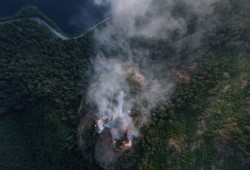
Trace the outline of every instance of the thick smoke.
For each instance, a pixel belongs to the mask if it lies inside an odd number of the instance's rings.
[[[136,61],[131,61],[124,59],[98,57],[93,62],[95,75],[93,78],[93,83],[89,90],[88,97],[97,104],[98,112],[97,119],[102,119],[105,126],[110,129],[114,139],[120,139],[126,132],[128,139],[131,139],[139,134],[139,128],[147,121],[151,107],[152,108],[159,102],[167,99],[174,83],[168,79],[166,72],[164,79],[160,80],[158,79],[150,65],[136,65]],[[135,106],[140,106],[140,114],[134,117],[140,118],[136,124],[132,117],[133,110]],[[142,57],[139,53],[136,57]]]
[[[174,86],[170,66],[172,62],[177,60],[178,55],[174,56],[166,56],[171,59],[164,60],[162,63],[151,59],[152,53],[149,48],[135,45],[133,41],[142,40],[145,42],[166,41],[173,43],[173,36],[175,40],[173,46],[177,49],[182,49],[184,42],[192,43],[193,48],[198,46],[204,28],[208,22],[206,18],[213,12],[213,5],[216,0],[120,0],[94,0],[96,5],[110,6],[112,18],[105,27],[95,31],[95,36],[97,56],[92,62],[94,73],[88,93],[89,100],[95,103],[97,107],[97,115],[96,120],[101,120],[101,127],[100,132],[104,126],[109,129],[114,139],[119,139],[125,136],[130,140],[139,135],[139,129],[148,121],[151,109],[161,102],[167,100],[170,96]],[[196,30],[188,34],[188,19],[191,14],[196,16]],[[178,14],[180,5],[184,14]]]

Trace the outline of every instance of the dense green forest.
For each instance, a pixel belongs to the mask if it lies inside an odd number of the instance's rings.
[[[25,19],[35,17],[37,17],[41,19],[47,23],[55,29],[59,31],[60,32],[61,32],[60,28],[52,21],[46,16],[42,13],[35,7],[31,6],[26,6],[22,8],[21,7],[20,11],[15,14],[16,15],[0,18],[0,20],[1,22],[13,20]]]
[[[250,169],[250,55],[250,2],[244,1],[230,0],[227,6],[219,7],[217,14],[218,18],[217,25],[204,36],[199,53],[200,57],[193,63],[193,67],[184,70],[176,76],[177,84],[171,99],[161,104],[150,113],[152,118],[148,125],[144,126],[141,130],[142,135],[136,139],[132,148],[124,153],[114,165],[113,169],[140,169],[144,170],[181,169]],[[46,29],[32,20],[14,20],[16,21],[0,24],[0,140],[0,170],[7,170],[50,170],[63,170],[102,169],[96,162],[94,156],[94,148],[97,134],[94,130],[94,124],[90,124],[83,134],[89,146],[83,151],[79,144],[78,126],[81,122],[81,118],[88,113],[87,109],[92,107],[85,103],[86,92],[91,74],[90,61],[95,55],[92,33],[77,39],[72,39],[65,41],[54,36]],[[153,58],[164,62],[164,58],[153,57],[166,53],[174,53],[171,46],[168,42],[144,42],[144,40],[133,40],[134,45],[151,49]],[[40,14],[29,9],[15,17],[22,18]],[[194,29],[195,17],[189,23],[190,32]],[[185,56],[185,49],[180,53]],[[183,9],[177,9],[177,14]],[[51,22],[44,17],[45,21]]]
[[[0,69],[1,79],[0,83],[1,95],[0,99],[1,103],[1,109],[0,113],[1,117],[1,140],[6,141],[1,144],[1,169],[76,169],[82,167],[84,162],[81,157],[81,153],[77,145],[76,133],[79,117],[77,113],[78,106],[81,100],[81,90],[79,86],[80,82],[85,83],[86,70],[88,69],[88,64],[89,56],[93,53],[90,41],[88,37],[77,40],[67,41],[63,41],[53,36],[50,32],[40,25],[30,20],[20,20],[0,25],[1,33],[0,37],[1,65]],[[77,161],[78,163],[72,165],[71,161]],[[23,139],[18,139],[17,133]]]

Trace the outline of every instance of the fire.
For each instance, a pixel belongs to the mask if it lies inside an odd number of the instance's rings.
[[[124,148],[125,147],[131,148],[132,146],[132,141],[130,139],[128,142],[124,144]]]
[[[131,115],[131,111],[129,109],[128,114],[130,117]]]
[[[104,129],[104,123],[102,119],[101,118],[97,121],[97,125],[95,127],[97,126],[98,127],[98,131],[97,129],[98,133],[101,133]]]

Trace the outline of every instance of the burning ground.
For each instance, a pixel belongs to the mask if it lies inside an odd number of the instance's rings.
[[[191,62],[199,56],[198,48],[204,31],[212,29],[206,25],[213,22],[213,6],[216,1],[201,1],[197,2],[181,0],[177,2],[171,0],[154,2],[151,0],[131,0],[127,1],[119,0],[105,0],[103,1],[95,1],[97,5],[110,5],[112,18],[103,28],[95,30],[94,39],[96,43],[96,56],[92,61],[92,65],[90,85],[88,91],[87,102],[93,104],[96,112],[92,117],[95,119],[97,132],[102,135],[103,131],[109,131],[111,135],[112,141],[120,140],[124,140],[123,148],[128,148],[132,147],[133,139],[140,137],[140,129],[150,121],[150,114],[151,110],[161,103],[167,101],[170,97],[175,85],[174,69],[186,70],[187,62]],[[189,16],[195,17],[196,26],[194,31],[189,30],[188,25],[191,21]],[[169,50],[165,51],[157,50],[159,43],[168,45]],[[176,12],[179,8],[189,15],[183,15]],[[97,142],[96,148],[100,145],[107,142]],[[98,161],[100,156],[96,155]]]
[[[0,65],[0,84],[1,144],[0,169],[49,169],[72,170],[89,169],[93,170],[108,169],[158,170],[167,169],[237,169],[248,170],[250,163],[249,152],[250,130],[249,126],[250,88],[250,50],[250,2],[246,0],[205,1],[201,0],[171,0],[145,1],[96,0],[97,5],[107,4],[111,7],[112,17],[96,27],[95,31],[73,40],[61,41],[35,22],[24,19],[9,21],[0,24],[0,50],[1,54]],[[33,10],[27,12],[33,16]],[[81,96],[82,102],[79,108]]]
[[[100,166],[106,169],[113,167],[122,156],[124,152],[136,147],[133,142],[139,140],[143,143],[151,143],[152,146],[157,147],[162,146],[162,142],[157,146],[146,138],[147,134],[153,135],[148,127],[159,125],[160,128],[165,123],[166,119],[177,119],[173,112],[180,113],[178,122],[183,119],[182,111],[184,110],[189,113],[193,109],[195,113],[202,106],[184,106],[184,101],[188,103],[187,99],[196,102],[196,96],[192,98],[188,95],[183,98],[179,97],[178,89],[181,84],[185,84],[188,88],[190,84],[194,84],[190,89],[196,87],[196,78],[193,79],[191,74],[200,68],[196,63],[207,62],[203,57],[207,56],[207,52],[210,47],[210,40],[221,18],[216,15],[221,8],[227,6],[229,2],[219,2],[214,0],[208,1],[202,0],[197,2],[185,0],[174,1],[170,0],[153,2],[152,0],[127,1],[117,0],[96,1],[97,5],[109,4],[111,8],[112,18],[101,28],[96,30],[94,34],[95,48],[95,57],[91,60],[90,81],[87,96],[87,103],[91,106],[93,114],[90,114],[93,119],[97,141],[95,144],[95,157]],[[190,146],[186,142],[187,136],[180,133],[181,142],[174,138],[167,142],[169,146],[167,149],[181,153],[184,148]],[[197,148],[203,141],[199,140],[193,142],[190,148]],[[214,87],[214,83],[212,79],[210,84],[203,85],[205,94],[205,87]],[[219,77],[218,73],[214,73],[210,70],[211,74],[210,77]],[[158,112],[160,110],[167,115],[158,115],[152,112]],[[212,56],[208,62],[216,62]],[[187,128],[193,129],[192,122]],[[189,90],[185,91],[180,94],[186,94]],[[164,148],[160,148],[163,155]],[[198,96],[204,92],[198,92]],[[220,67],[224,70],[224,65]],[[167,103],[165,107],[162,103]],[[213,64],[208,66],[212,68]],[[153,149],[152,153],[157,149]],[[142,131],[144,135],[141,136]],[[207,39],[206,43],[203,42]]]

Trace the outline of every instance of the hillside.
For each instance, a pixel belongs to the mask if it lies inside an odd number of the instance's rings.
[[[167,39],[152,39],[133,37],[128,40],[133,52],[139,49],[145,50],[151,65],[140,65],[141,73],[135,64],[131,66],[120,54],[124,53],[123,49],[111,49],[106,45],[96,43],[94,32],[75,39],[61,40],[39,24],[31,20],[14,20],[0,25],[0,139],[0,170],[7,170],[49,169],[53,170],[112,169],[141,169],[145,170],[168,169],[250,169],[250,163],[250,44],[250,3],[246,0],[231,0],[227,3],[215,5],[215,14],[209,19],[214,25],[203,33],[196,47],[192,41],[197,39],[195,32],[199,29],[198,17],[180,5],[175,7],[173,11],[174,17],[184,17],[188,25],[187,32],[183,34],[175,32]],[[99,83],[92,83],[100,77],[94,75],[96,71],[95,58],[98,54],[108,55],[111,65],[113,60],[120,59],[128,69],[128,80],[129,87],[126,91],[129,97],[137,98],[146,89],[142,88],[145,74],[145,79],[151,76],[152,71],[158,75],[153,78],[161,78],[167,75],[172,74],[167,82],[174,82],[174,87],[169,96],[149,110],[149,121],[139,128],[141,134],[133,138],[133,146],[129,149],[123,151],[119,149],[127,137],[121,137],[114,146],[109,146],[112,134],[106,129],[100,136],[96,130],[96,117],[92,116],[98,109],[98,104],[93,102],[92,98],[88,96],[89,91],[98,89]],[[135,124],[143,120],[140,115],[147,107],[144,101],[135,104],[129,112]],[[33,12],[27,11],[26,16],[32,17]],[[102,25],[97,31],[104,29],[106,25]],[[153,69],[153,65],[160,66]],[[163,86],[168,86],[164,81]],[[102,67],[101,63],[97,71]],[[152,70],[147,70],[152,66]]]

